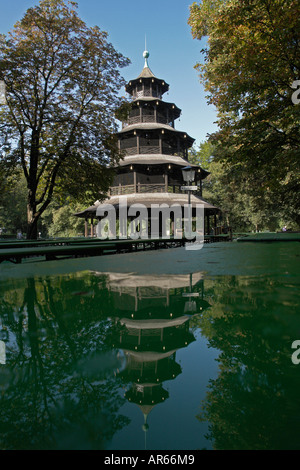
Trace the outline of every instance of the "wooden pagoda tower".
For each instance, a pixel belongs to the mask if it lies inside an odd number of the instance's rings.
[[[110,204],[114,206],[117,213],[120,202],[120,196],[126,196],[128,207],[133,204],[142,204],[146,206],[151,220],[150,208],[152,204],[167,204],[169,207],[174,204],[179,204],[183,208],[188,202],[188,193],[181,189],[184,184],[182,169],[188,166],[195,168],[195,178],[193,184],[198,186],[198,190],[192,193],[190,201],[194,212],[197,204],[203,204],[205,217],[205,233],[209,234],[212,227],[216,225],[216,216],[221,210],[202,199],[202,181],[210,174],[198,165],[188,163],[188,151],[192,146],[195,140],[186,133],[175,129],[175,121],[180,117],[181,111],[175,104],[163,100],[163,96],[169,89],[169,85],[163,80],[156,77],[150,69],[148,63],[149,52],[145,50],[143,54],[145,61],[144,68],[138,77],[130,81],[125,87],[126,91],[132,98],[130,109],[126,121],[122,122],[122,128],[117,134],[119,150],[122,154],[123,158],[115,169],[116,174],[107,199],[103,201],[98,201],[92,206],[75,215],[85,218],[86,224],[85,235],[88,236],[88,219],[91,219],[91,227],[90,236],[94,235],[93,223],[96,219],[96,211],[100,204]],[[211,222],[210,216],[215,216]]]

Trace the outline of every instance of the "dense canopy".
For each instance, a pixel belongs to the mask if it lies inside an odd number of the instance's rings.
[[[118,93],[124,82],[118,70],[130,63],[107,40],[107,33],[102,31],[97,26],[89,28],[78,16],[76,3],[59,0],[41,0],[39,5],[28,9],[23,18],[17,23],[8,37],[1,36],[0,49],[0,79],[5,81],[7,105],[0,107],[0,154],[7,167],[21,166],[26,179],[28,191],[28,227],[27,238],[35,238],[38,219],[50,203],[55,192],[60,192],[63,197],[80,195],[83,200],[88,191],[89,198],[97,197],[109,187],[110,175],[108,168],[118,160],[119,156],[115,143],[111,136],[116,130],[115,111],[121,102]]]
[[[237,178],[242,185],[247,180],[247,194],[263,199],[267,196],[277,203],[277,210],[282,210],[290,220],[300,223],[299,202],[299,148],[300,138],[299,133],[300,111],[297,87],[300,75],[300,17],[297,13],[299,5],[297,1],[289,0],[251,0],[247,2],[236,0],[204,0],[200,3],[193,3],[190,9],[189,22],[194,38],[200,39],[207,36],[207,47],[202,51],[204,60],[196,65],[200,74],[200,78],[208,93],[208,101],[217,107],[219,131],[209,137],[214,146],[214,157],[225,164],[230,172],[232,181]]]

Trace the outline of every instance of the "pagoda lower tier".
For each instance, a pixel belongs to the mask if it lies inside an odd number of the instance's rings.
[[[126,202],[128,209],[134,205],[141,205],[147,208],[149,225],[148,230],[148,234],[149,238],[154,233],[151,228],[151,224],[153,219],[151,210],[153,206],[161,206],[166,205],[169,207],[180,206],[182,210],[182,219],[184,223],[184,208],[188,206],[188,196],[184,194],[164,192],[154,193],[134,193],[123,195],[112,196],[104,201],[98,201],[94,204],[83,211],[75,215],[85,219],[85,236],[95,237],[97,233],[95,223],[99,221],[99,217],[97,216],[97,212],[102,205],[103,209],[108,204],[115,208],[116,216],[118,218],[120,211],[120,206]],[[195,195],[190,195],[190,206],[192,209],[192,217],[195,218],[199,205],[203,206],[204,212],[205,222],[204,235],[214,233],[217,223],[217,217],[220,212],[220,210],[208,202]],[[174,226],[170,228],[170,237],[183,233],[183,226],[174,228]],[[162,228],[155,234],[155,238],[161,237],[163,232]],[[89,219],[90,221],[90,232],[88,229]],[[111,239],[111,235],[107,236]]]
[[[125,156],[120,162],[116,171],[117,173],[111,186],[109,195],[112,196],[128,194],[145,193],[183,193],[182,186],[182,169],[188,165],[195,170],[195,184],[199,186],[197,192],[198,196],[202,197],[202,181],[209,173],[201,168],[197,165],[189,164],[187,160],[179,156],[171,155],[167,155],[158,153],[153,155],[145,154],[141,154]]]

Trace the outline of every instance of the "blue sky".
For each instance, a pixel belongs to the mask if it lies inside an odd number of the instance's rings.
[[[108,32],[109,40],[119,52],[131,60],[131,64],[121,72],[127,81],[138,76],[144,65],[143,52],[145,48],[145,35],[147,39],[147,48],[150,52],[149,65],[152,71],[157,77],[165,80],[170,86],[169,94],[164,94],[164,99],[175,103],[183,111],[180,120],[175,122],[176,129],[188,132],[196,141],[196,145],[205,140],[208,133],[214,132],[217,128],[216,123],[216,113],[214,108],[206,104],[205,91],[199,81],[197,72],[193,67],[201,58],[200,50],[204,47],[204,42],[192,39],[190,28],[187,22],[189,15],[189,6],[194,0],[77,0],[79,16],[90,26],[98,25],[101,29]],[[39,3],[39,0],[11,0],[6,2],[1,0],[0,15],[0,32],[6,34],[23,15],[28,8]]]

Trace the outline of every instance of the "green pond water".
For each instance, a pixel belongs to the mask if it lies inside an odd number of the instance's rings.
[[[260,244],[234,243],[207,244],[200,250],[175,249],[51,262],[38,261],[15,265],[4,263],[0,266],[0,449],[80,449],[131,450],[300,449],[300,354],[292,343],[300,339],[299,242]]]

